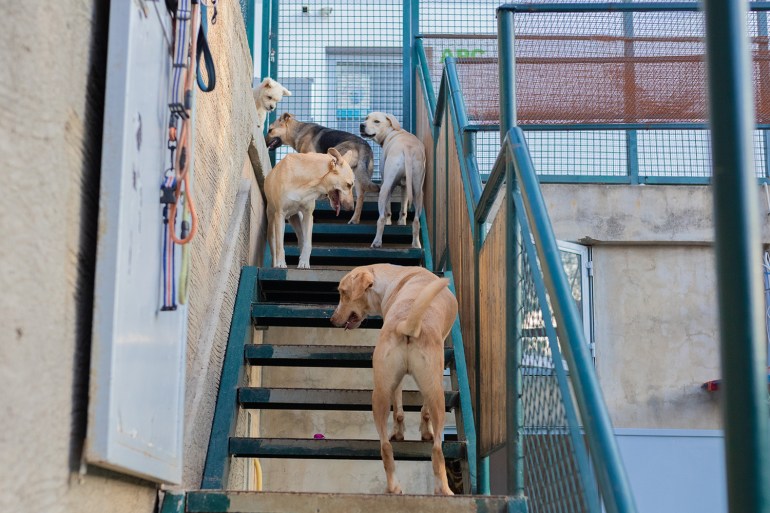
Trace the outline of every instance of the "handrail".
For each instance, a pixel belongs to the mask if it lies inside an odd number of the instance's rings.
[[[617,3],[610,2],[606,3],[518,3],[504,4],[498,7],[498,12],[505,11],[523,13],[582,13],[635,12],[701,11],[702,7],[702,2],[649,2]],[[770,11],[770,2],[752,1],[748,3],[750,11]]]

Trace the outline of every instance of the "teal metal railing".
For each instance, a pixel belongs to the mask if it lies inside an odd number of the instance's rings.
[[[464,349],[469,365],[478,440],[478,491],[489,492],[487,455],[505,443],[507,454],[507,494],[527,498],[529,512],[601,511],[602,502],[608,512],[634,512],[635,508],[594,369],[577,308],[569,288],[523,133],[518,127],[509,131],[485,186],[476,160],[472,126],[468,120],[455,59],[447,57],[438,96],[434,97],[429,68],[422,41],[416,43],[418,78],[430,129],[421,133],[418,111],[418,136],[432,146],[433,160],[428,171],[430,243],[436,258],[436,268],[452,268],[460,309]],[[501,84],[512,84],[511,62],[501,60]],[[507,99],[501,102],[504,123],[511,123],[514,111]],[[495,346],[492,338],[499,338],[503,343]]]
[[[727,1],[706,0],[707,57],[713,146],[715,243],[718,291],[721,361],[724,385],[723,410],[729,512],[770,512],[770,429],[768,421],[767,361],[766,340],[763,335],[763,319],[759,269],[761,250],[758,201],[755,188],[750,134],[753,125],[752,92],[749,86],[749,54],[744,35],[748,4],[744,1]]]

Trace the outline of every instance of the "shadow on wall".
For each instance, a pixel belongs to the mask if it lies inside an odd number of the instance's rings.
[[[82,140],[71,140],[69,146],[82,150],[82,181],[80,185],[80,212],[77,255],[77,274],[75,288],[75,353],[73,361],[73,380],[69,463],[71,470],[75,471],[80,467],[87,428],[89,377],[94,299],[94,285],[96,260],[103,122],[109,19],[109,2],[93,2],[94,16],[91,26],[91,42],[88,60],[88,87],[85,93],[85,118],[82,130]],[[65,137],[76,137],[80,134],[70,133],[71,127],[67,125]]]

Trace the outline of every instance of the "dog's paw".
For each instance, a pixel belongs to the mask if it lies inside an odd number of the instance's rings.
[[[404,493],[403,492],[399,484],[395,484],[392,488],[393,489],[389,488],[387,489],[387,493],[400,495]]]
[[[434,440],[434,436],[432,432],[425,432],[421,433],[421,440],[424,441],[432,441]]]
[[[349,220],[348,223],[349,224],[359,224],[360,220],[360,218],[355,216]]]
[[[434,494],[437,495],[455,495],[453,491],[447,486],[437,486],[434,490]]]
[[[378,248],[382,247],[382,241],[378,241],[376,240],[372,242],[371,247],[374,248]]]
[[[273,265],[274,268],[287,268],[287,264],[284,262],[278,262]]]
[[[394,432],[390,435],[389,440],[392,441],[404,441],[404,433],[402,432]]]
[[[422,247],[420,242],[419,239],[415,239],[417,240],[413,240],[411,247],[417,249],[421,249]]]
[[[389,225],[388,226],[392,225],[392,220],[389,216],[385,218],[385,225]]]
[[[297,268],[300,269],[310,269],[310,265],[308,260],[307,262],[300,261],[298,264]]]

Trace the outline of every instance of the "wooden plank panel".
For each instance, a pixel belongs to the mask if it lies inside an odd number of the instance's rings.
[[[424,145],[426,157],[426,169],[425,180],[423,189],[424,193],[424,209],[426,214],[427,226],[430,237],[430,245],[432,249],[434,260],[441,257],[435,246],[436,239],[433,227],[433,220],[435,215],[433,198],[435,193],[434,188],[434,169],[435,159],[434,150],[433,127],[429,115],[426,101],[422,93],[422,87],[419,76],[417,76],[415,85],[416,97],[416,135]]]
[[[505,441],[505,392],[506,388],[505,357],[506,331],[506,275],[508,263],[506,259],[506,238],[507,220],[503,210],[499,210],[481,249],[479,259],[479,287],[480,302],[485,307],[479,311],[480,365],[479,451],[481,455],[487,455]]]
[[[451,265],[454,275],[464,345],[472,396],[474,400],[473,408],[476,412],[478,407],[475,403],[477,364],[475,346],[476,335],[475,328],[475,255],[471,224],[459,160],[455,143],[454,131],[450,120],[446,136],[448,160],[447,164],[448,194],[446,203],[448,211],[447,236]]]
[[[435,193],[435,201],[436,209],[435,216],[434,253],[434,261],[440,262],[447,250],[447,233],[446,229],[447,223],[447,182],[446,175],[447,171],[446,167],[447,151],[447,125],[448,121],[445,118],[440,129],[435,158],[436,165],[435,172],[436,180]]]

